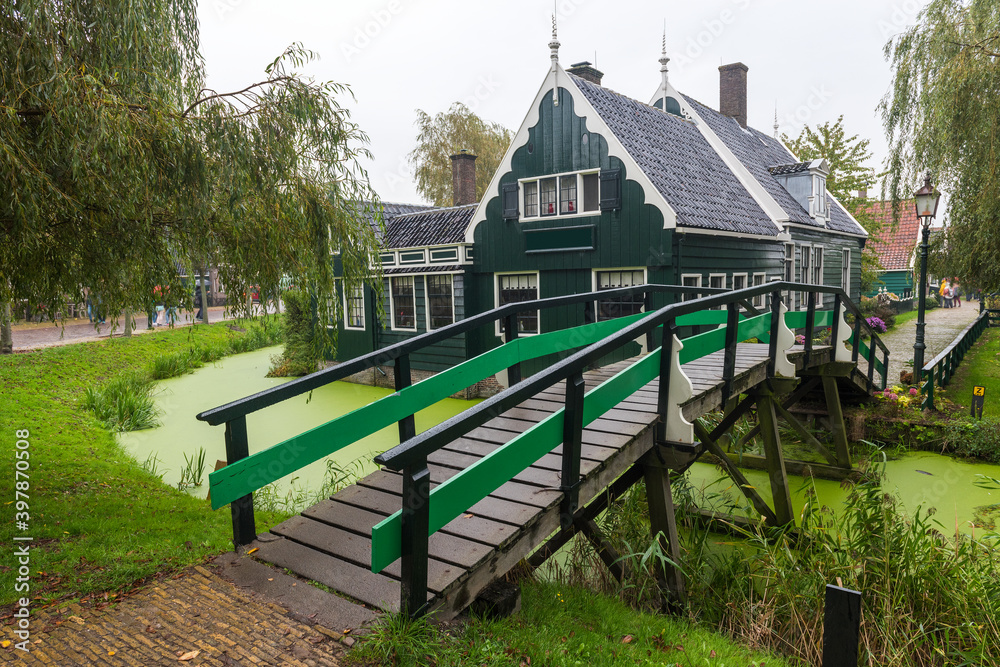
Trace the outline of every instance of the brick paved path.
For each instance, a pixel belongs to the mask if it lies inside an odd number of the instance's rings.
[[[0,660],[3,664],[144,666],[149,665],[204,665],[238,667],[269,665],[290,665],[296,667],[336,666],[351,637],[313,623],[309,617],[290,613],[277,604],[238,587],[203,566],[196,566],[146,587],[119,603],[101,610],[73,605],[59,611],[40,611],[31,617],[31,650],[27,655],[12,645],[0,650]],[[16,642],[9,618],[0,627],[0,639]],[[194,650],[199,655],[183,662],[179,658]],[[316,591],[303,582],[296,585]],[[275,578],[285,578],[281,573],[273,572]]]
[[[961,308],[936,308],[925,312],[925,364],[930,361],[948,345],[978,314],[978,301],[963,302]],[[890,357],[887,386],[899,384],[901,371],[912,372],[912,366],[906,362],[913,361],[913,349],[916,333],[916,318],[897,327],[880,337],[889,349]]]

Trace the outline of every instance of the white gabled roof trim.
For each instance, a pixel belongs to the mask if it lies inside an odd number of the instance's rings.
[[[491,199],[497,195],[500,178],[511,170],[513,152],[527,142],[530,128],[536,126],[539,120],[539,107],[546,95],[555,88],[557,83],[572,96],[576,114],[586,120],[588,132],[600,134],[608,143],[610,157],[615,157],[623,162],[628,172],[627,178],[638,182],[643,188],[646,195],[645,203],[657,207],[664,216],[664,229],[676,228],[677,214],[655,187],[618,139],[561,66],[557,66],[548,72],[527,114],[503,158],[473,216],[465,236],[467,243],[474,243],[474,232],[477,225],[486,220],[486,207]]]
[[[700,117],[694,109],[689,107],[688,110],[702,135],[761,208],[779,231],[783,231],[783,225],[789,221],[789,216],[768,192],[763,187],[728,147]]]
[[[780,234],[776,236],[749,233],[688,226],[680,226],[675,229],[675,233],[682,234],[693,234],[700,235],[730,237],[744,239],[757,239],[767,241],[779,241],[783,239],[785,235]]]

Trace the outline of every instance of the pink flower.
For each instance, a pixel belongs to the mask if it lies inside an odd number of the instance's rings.
[[[919,391],[915,388],[910,388],[909,392],[911,396],[917,396],[918,392]]]

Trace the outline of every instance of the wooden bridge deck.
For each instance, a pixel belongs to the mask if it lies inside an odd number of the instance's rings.
[[[485,586],[511,569],[559,528],[561,445],[434,534],[429,540],[428,597],[441,610],[459,611],[469,604]],[[254,556],[320,583],[369,606],[388,611],[398,610],[400,597],[400,561],[377,574],[370,572],[372,527],[401,508],[402,475],[383,468],[257,537]],[[586,505],[643,456],[653,445],[657,392],[655,380],[587,426],[583,433],[580,506]],[[564,406],[564,383],[559,383],[504,413],[428,457],[432,487],[442,482]],[[682,408],[689,422],[722,404],[722,351],[682,365],[693,386],[694,395]],[[765,381],[768,356],[767,344],[739,344],[732,393],[734,397]],[[588,390],[612,376],[634,360],[629,360],[585,373]],[[830,347],[813,349],[809,366],[817,366],[830,360]],[[805,362],[802,348],[797,346],[788,356],[801,371]]]

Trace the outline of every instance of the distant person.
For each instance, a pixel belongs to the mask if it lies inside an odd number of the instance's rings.
[[[941,298],[941,303],[942,307],[946,308],[950,308],[950,286],[948,280],[942,280],[940,284],[939,291]]]
[[[194,304],[196,309],[195,320],[197,323],[203,320],[202,306],[203,303],[201,287],[196,285],[195,291]]]
[[[961,288],[956,278],[954,278],[952,282],[953,302],[953,307],[957,307],[960,308],[962,304],[962,300],[961,295],[962,295]]]

